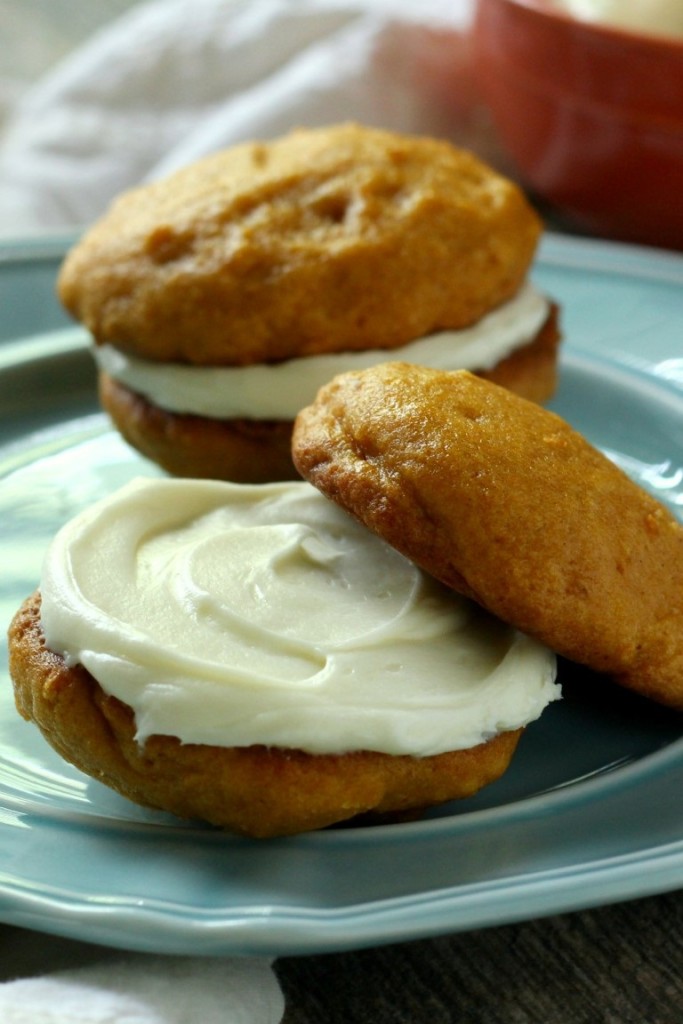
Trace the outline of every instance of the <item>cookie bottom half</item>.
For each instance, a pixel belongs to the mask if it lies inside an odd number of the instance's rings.
[[[200,820],[248,836],[260,838],[300,833],[370,815],[383,820],[402,819],[433,805],[470,796],[502,775],[508,767],[523,730],[505,732],[473,748],[424,757],[396,756],[366,750],[342,754],[310,754],[300,750],[260,746],[233,748],[183,743],[175,737],[155,735],[141,745],[136,739],[132,708],[106,693],[82,666],[69,667],[62,657],[47,649],[40,623],[40,595],[36,591],[18,610],[9,629],[10,667],[17,707],[22,717],[35,723],[56,752],[82,771],[139,804],[170,812],[182,818]]]

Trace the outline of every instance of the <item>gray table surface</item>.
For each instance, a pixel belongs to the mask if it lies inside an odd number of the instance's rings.
[[[604,908],[403,945],[342,954],[281,960],[276,967],[287,998],[286,1024],[308,1024],[325,1021],[329,1024],[396,1024],[412,1022],[479,1024],[670,1024],[683,1020],[683,893],[679,892]]]

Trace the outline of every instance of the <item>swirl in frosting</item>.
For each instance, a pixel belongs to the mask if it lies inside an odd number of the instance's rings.
[[[152,734],[173,735],[185,742],[223,746],[272,745],[325,754],[361,749],[421,756],[474,746],[499,732],[526,726],[558,695],[553,653],[442,586],[304,482],[250,486],[181,479],[137,479],[73,519],[56,536],[46,556],[41,583],[43,628],[48,646],[72,664],[81,663],[106,691],[134,709],[139,742]]]

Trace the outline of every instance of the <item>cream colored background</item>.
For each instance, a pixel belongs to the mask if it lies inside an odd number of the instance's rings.
[[[53,66],[74,47],[107,21],[135,5],[140,0],[0,0],[0,127],[4,124],[13,104],[21,93],[44,72]]]

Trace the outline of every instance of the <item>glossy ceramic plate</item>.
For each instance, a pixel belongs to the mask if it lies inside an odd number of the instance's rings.
[[[683,884],[683,748],[681,716],[648,703],[566,663],[560,667],[566,697],[527,730],[510,771],[476,798],[441,808],[420,822],[390,826],[345,828],[275,841],[251,842],[139,809],[64,764],[14,709],[2,651],[0,698],[0,917],[7,922],[116,946],[171,953],[293,954],[351,948],[497,924],[661,891]],[[37,584],[43,552],[54,531],[75,512],[136,474],[156,473],[113,434],[97,409],[92,368],[83,334],[66,326],[51,292],[62,246],[37,243],[0,252],[0,320],[5,339],[0,348],[0,605],[3,624]],[[683,259],[655,252],[549,237],[534,272],[538,282],[562,304],[566,339],[555,408],[677,513],[683,511]]]

